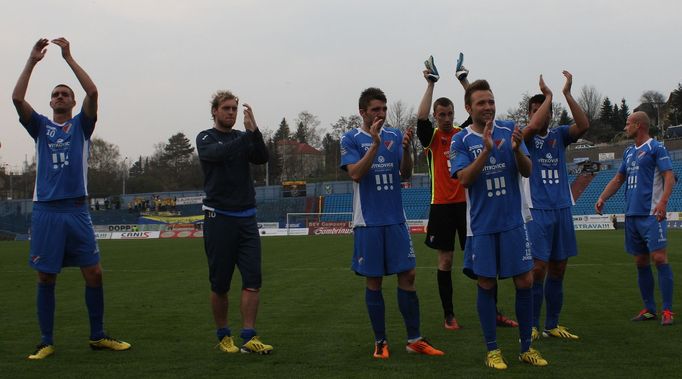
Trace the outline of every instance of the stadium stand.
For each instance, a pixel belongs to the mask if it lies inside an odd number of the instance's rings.
[[[343,213],[352,212],[352,190],[353,186],[351,181],[338,181],[334,182],[308,183],[306,189],[306,197],[283,198],[281,186],[256,187],[257,211],[258,222],[278,222],[284,226],[287,213],[309,213],[313,212],[334,213]],[[610,162],[602,162],[602,171],[578,174],[575,170],[569,177],[576,201],[572,214],[579,215],[594,214],[594,204],[604,188],[617,171],[620,161],[616,160]],[[0,231],[26,235],[30,227],[32,202],[29,198],[21,200],[0,200]],[[403,204],[407,218],[412,220],[428,218],[430,195],[428,175],[415,175],[411,183],[412,187],[402,189]],[[106,209],[91,212],[93,224],[100,225],[136,224],[140,213],[124,208],[120,209]],[[119,197],[122,203],[127,204],[137,199],[173,199],[185,197],[204,196],[202,191],[179,192],[130,194]],[[624,210],[624,191],[622,188],[606,203],[604,213],[621,214]],[[668,205],[668,211],[682,212],[682,185],[676,185]],[[178,214],[184,216],[202,215],[201,204],[182,204],[173,206]],[[670,151],[673,162],[673,168],[678,180],[682,179],[682,150]],[[322,217],[320,221],[347,221],[348,215],[327,215]]]

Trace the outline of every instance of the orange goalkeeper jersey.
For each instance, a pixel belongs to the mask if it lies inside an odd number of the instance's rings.
[[[449,132],[443,132],[437,128],[433,128],[431,122],[427,120],[419,120],[418,128],[422,128],[421,136],[426,136],[426,121],[432,130],[430,141],[424,143],[426,138],[421,141],[424,147],[424,150],[429,167],[431,182],[431,204],[445,204],[466,202],[464,187],[460,184],[459,180],[451,178],[450,173],[450,146],[452,137],[462,129],[456,126],[452,128]]]

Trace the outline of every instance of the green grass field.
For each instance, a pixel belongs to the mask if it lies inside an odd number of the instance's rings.
[[[435,283],[436,255],[422,244],[422,235],[415,236],[418,261],[417,285],[421,306],[422,333],[447,354],[443,357],[408,356],[403,347],[405,332],[395,299],[395,278],[386,278],[384,289],[391,354],[389,361],[372,360],[373,338],[364,304],[364,281],[348,271],[353,242],[349,236],[275,237],[263,238],[264,278],[258,329],[265,342],[275,345],[275,351],[271,356],[227,355],[214,348],[216,340],[208,303],[207,269],[202,240],[101,241],[102,261],[105,271],[105,324],[110,335],[131,342],[134,348],[126,352],[91,351],[86,344],[89,332],[82,279],[77,269],[65,269],[58,280],[55,331],[57,354],[37,363],[25,359],[40,338],[35,313],[35,273],[27,266],[28,242],[0,242],[0,377],[180,377],[191,378],[225,376],[244,377],[444,377],[479,377],[497,375],[483,365],[485,350],[475,308],[475,283],[461,274],[461,262],[454,267],[455,308],[462,330],[450,332],[442,328],[442,313]],[[565,286],[565,303],[561,321],[581,337],[580,341],[540,340],[535,345],[551,363],[547,368],[532,368],[518,362],[518,329],[498,329],[498,340],[511,366],[504,375],[514,377],[545,375],[552,377],[679,377],[682,364],[679,359],[682,323],[664,328],[657,322],[633,323],[628,320],[642,307],[638,292],[634,264],[622,247],[622,231],[602,232],[579,232],[580,256],[570,261]],[[680,280],[682,231],[669,232],[671,262]],[[514,307],[512,282],[507,280],[500,285],[500,306],[512,317]],[[232,330],[238,332],[240,324],[236,297],[230,315]],[[678,284],[674,302],[679,308],[681,298]],[[233,283],[239,289],[238,276]]]

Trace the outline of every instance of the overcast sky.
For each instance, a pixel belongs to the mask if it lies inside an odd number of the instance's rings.
[[[610,0],[537,1],[527,0],[453,1],[291,0],[287,1],[173,0],[24,0],[5,2],[0,19],[0,37],[3,53],[0,62],[0,86],[6,94],[0,105],[2,124],[0,161],[15,166],[34,155],[33,141],[19,124],[10,94],[33,45],[40,38],[66,37],[71,43],[72,55],[91,76],[99,89],[99,118],[95,135],[119,146],[123,158],[151,154],[155,145],[182,131],[193,141],[198,132],[211,126],[209,99],[217,89],[230,89],[252,106],[260,129],[275,130],[284,116],[293,130],[295,116],[304,109],[319,117],[324,129],[340,117],[357,113],[357,98],[364,88],[377,85],[386,92],[389,102],[400,100],[416,108],[424,90],[423,61],[432,54],[442,75],[434,94],[454,99],[458,123],[466,119],[462,89],[454,78],[455,59],[462,50],[471,79],[488,78],[496,97],[498,117],[516,105],[524,92],[535,93],[540,72],[561,102],[562,69],[573,72],[575,96],[582,85],[592,85],[615,102],[624,97],[632,109],[644,90],[658,90],[667,96],[682,80],[681,18],[682,2],[674,0]],[[52,45],[30,80],[27,99],[38,112],[50,115],[49,94],[54,85],[64,82],[75,88],[79,107],[84,93],[60,55],[58,46]],[[237,127],[243,129],[241,115]]]

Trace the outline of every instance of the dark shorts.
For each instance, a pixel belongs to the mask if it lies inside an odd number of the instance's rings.
[[[457,234],[459,238],[459,245],[463,252],[465,245],[467,232],[466,213],[466,202],[461,203],[443,204],[431,204],[430,209],[425,243],[429,248],[445,251],[454,251],[455,245],[455,235]]]
[[[234,217],[222,215],[211,211],[205,211],[204,226],[204,245],[209,267],[209,279],[212,291],[221,294],[228,292],[234,271],[235,265],[239,268],[242,278],[242,288],[252,288],[257,289],[261,287],[261,247],[260,238],[255,217]]]
[[[50,202],[34,202],[31,220],[31,237],[29,265],[39,272],[55,274],[60,272],[62,267],[74,266],[79,267],[87,267],[95,265],[100,261],[100,256],[91,219],[89,214],[87,202],[83,199],[69,199]]]

